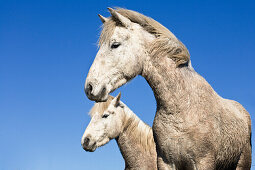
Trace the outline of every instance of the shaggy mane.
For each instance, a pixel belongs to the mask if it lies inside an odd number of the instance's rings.
[[[143,15],[135,11],[125,9],[121,8],[116,8],[116,11],[127,18],[133,22],[138,24],[142,27],[148,32],[152,34],[156,37],[155,41],[150,45],[150,48],[149,53],[153,56],[161,56],[166,55],[173,59],[176,62],[177,66],[188,63],[190,57],[189,53],[187,49],[175,36],[172,32],[171,32],[165,27],[156,21],[149,17]],[[99,46],[101,46],[104,42],[109,41],[113,33],[116,26],[121,26],[117,21],[116,23],[116,19],[111,16],[108,21],[103,24],[103,28],[99,39]]]
[[[129,138],[133,138],[134,140],[139,142],[145,151],[152,151],[156,149],[151,149],[156,147],[155,144],[153,136],[152,128],[140,119],[132,112],[132,114],[131,115],[127,115],[124,124],[125,124],[125,128],[124,131],[128,134]]]

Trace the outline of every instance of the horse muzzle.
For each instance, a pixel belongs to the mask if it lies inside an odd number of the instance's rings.
[[[88,137],[84,138],[84,139],[81,144],[83,148],[85,151],[94,152],[95,151],[97,147],[96,146],[96,142],[92,142],[90,138],[91,137]]]
[[[87,97],[91,100],[98,102],[102,102],[107,100],[108,96],[107,90],[105,85],[97,85],[97,84],[90,81],[91,82],[86,82],[85,85],[84,90]]]

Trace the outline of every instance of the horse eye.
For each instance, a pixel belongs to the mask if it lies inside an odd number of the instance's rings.
[[[110,115],[109,114],[106,114],[102,115],[102,118],[106,118]]]
[[[114,42],[111,46],[112,49],[117,48],[121,45],[119,42]]]

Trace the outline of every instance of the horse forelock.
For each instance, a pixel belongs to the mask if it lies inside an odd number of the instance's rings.
[[[111,102],[114,98],[113,96],[109,96],[106,102],[99,102],[95,103],[93,107],[91,109],[89,113],[89,114],[92,118],[95,113],[99,113],[101,115],[103,114],[106,109],[107,109]]]
[[[165,27],[158,22],[153,19],[135,11],[125,9],[121,8],[116,8],[116,11],[133,22],[138,24],[142,27],[148,32],[155,36],[157,38],[151,44],[149,48],[150,48],[149,53],[150,51],[151,56],[160,55],[166,55],[173,59],[176,63],[178,65],[188,63],[189,59],[190,61],[190,56],[188,50],[182,42],[177,39],[174,34]],[[108,21],[103,24],[103,28],[99,39],[99,46],[100,46],[105,42],[109,41],[113,34],[116,26],[122,26],[112,17],[110,17]]]

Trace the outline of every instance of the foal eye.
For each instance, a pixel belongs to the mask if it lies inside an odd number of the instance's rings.
[[[119,42],[114,42],[111,46],[112,49],[117,48],[121,45]]]
[[[107,114],[105,114],[101,116],[103,117],[101,118],[106,118],[110,115]]]

